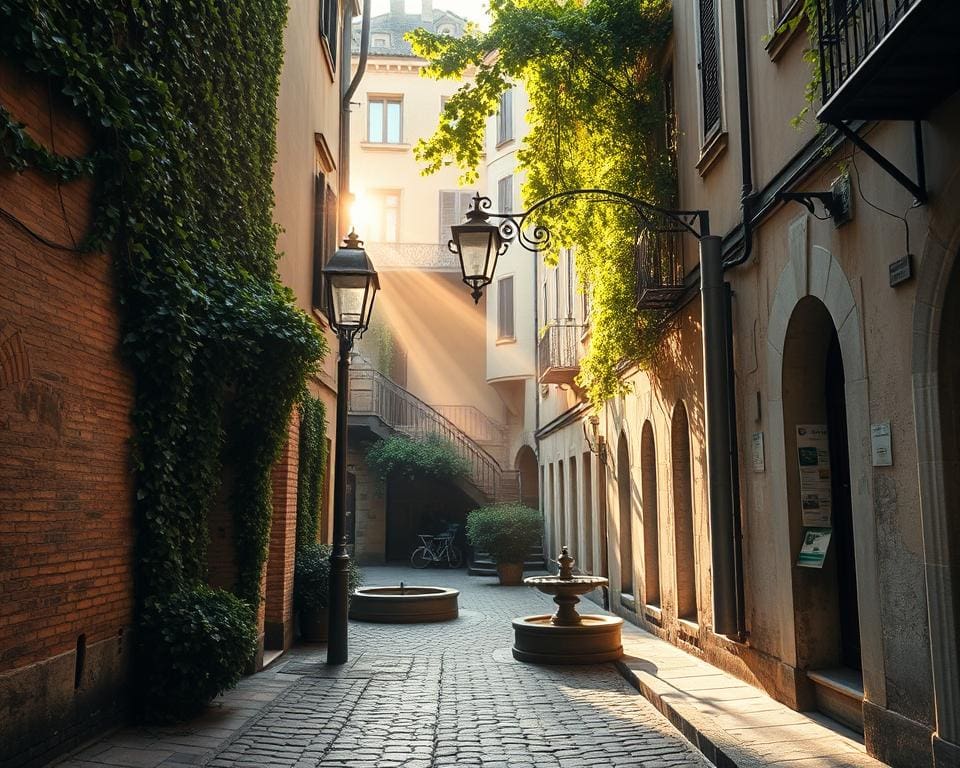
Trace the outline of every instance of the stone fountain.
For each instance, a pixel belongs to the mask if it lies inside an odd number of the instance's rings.
[[[558,607],[556,613],[519,618],[512,621],[515,634],[513,654],[516,659],[526,662],[552,664],[580,664],[609,662],[622,657],[621,630],[624,621],[620,617],[601,615],[580,615],[576,609],[580,596],[609,583],[606,578],[583,574],[573,575],[574,558],[569,554],[567,547],[563,547],[558,560],[560,569],[557,576],[535,576],[524,579],[524,583],[554,597],[554,601]]]
[[[358,588],[352,596],[350,606],[350,619],[359,621],[388,623],[415,623],[448,621],[458,618],[458,590],[444,587],[420,586],[410,586],[400,582],[399,586],[367,587]]]

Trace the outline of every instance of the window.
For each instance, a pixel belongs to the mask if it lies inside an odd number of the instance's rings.
[[[703,140],[705,144],[721,130],[721,95],[720,46],[716,0],[698,0],[698,62],[702,116]]]
[[[402,140],[401,122],[402,118],[402,97],[379,96],[381,97],[370,97],[368,112],[368,131],[367,140],[372,143],[400,144]]]
[[[371,47],[379,47],[386,48],[391,46],[391,37],[389,33],[379,32],[371,34]]]
[[[330,54],[330,58],[333,69],[336,70],[337,52],[337,45],[339,34],[339,19],[338,12],[339,0],[319,0],[320,4],[320,35],[325,41]]]
[[[501,93],[499,102],[499,106],[497,116],[497,144],[498,146],[514,138],[513,127],[512,102],[512,88]]]
[[[501,212],[513,212],[513,176],[509,175],[498,180],[498,205]]]
[[[440,192],[440,200],[439,243],[446,245],[452,238],[450,226],[462,223],[467,212],[471,208],[474,195],[474,191],[454,190],[445,190]]]
[[[512,275],[499,279],[498,284],[498,340],[515,339],[514,320],[514,280]]]
[[[322,311],[326,311],[325,300],[325,291],[322,270],[336,250],[337,240],[337,196],[331,187],[327,185],[325,174],[321,172],[316,174],[315,183],[314,218],[313,262],[314,275],[313,286],[313,307]]]
[[[450,36],[454,36],[456,31],[454,25],[448,23],[444,23],[437,27],[437,34],[441,35]]]
[[[372,242],[379,242],[394,243],[399,241],[400,199],[400,190],[373,190],[370,194],[375,208],[373,215],[372,229],[370,238]]]
[[[566,273],[566,301],[567,319],[572,321],[574,314],[574,266],[575,262],[574,257],[574,253],[572,249],[566,249],[565,253]]]

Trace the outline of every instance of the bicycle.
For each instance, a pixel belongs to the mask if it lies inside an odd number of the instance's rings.
[[[451,526],[446,532],[437,535],[425,534],[418,534],[422,544],[413,551],[410,559],[412,567],[422,569],[433,563],[445,562],[449,568],[458,568],[462,563],[462,553],[454,543],[454,539],[458,526]]]

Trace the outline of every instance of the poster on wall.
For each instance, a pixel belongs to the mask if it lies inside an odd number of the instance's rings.
[[[801,567],[822,568],[825,560],[831,537],[832,528],[805,528],[803,535],[803,541],[799,555],[797,565]]]
[[[803,527],[831,527],[832,520],[831,475],[827,425],[807,425],[796,426],[798,460],[799,464],[802,523]]]

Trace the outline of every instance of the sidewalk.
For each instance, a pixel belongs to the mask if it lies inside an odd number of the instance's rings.
[[[885,764],[867,755],[860,736],[823,716],[799,713],[774,700],[756,688],[626,622],[623,633],[624,658],[616,663],[622,674],[718,768],[750,768],[773,766],[785,768],[840,768],[865,766],[883,768]]]

